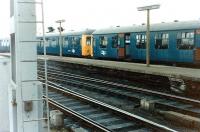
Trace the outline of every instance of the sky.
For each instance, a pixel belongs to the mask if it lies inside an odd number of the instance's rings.
[[[142,11],[137,11],[137,7],[154,4],[159,4],[161,5],[160,9],[152,10],[151,13],[151,23],[170,22],[176,20],[183,21],[192,20],[196,20],[200,19],[200,7],[199,9],[200,1],[198,0],[44,0],[44,5],[45,27],[53,26],[56,30],[59,25],[54,22],[60,19],[64,19],[67,21],[63,25],[65,32],[72,30],[78,31],[83,30],[87,28],[97,29],[109,27],[114,26],[129,26],[135,24],[139,24],[146,23],[146,12]],[[9,4],[10,0],[0,0],[0,38],[7,37],[9,36],[10,28],[10,17],[9,19],[10,11]],[[41,17],[41,11],[37,7],[37,13],[38,21]],[[42,32],[39,25],[38,27],[38,33]]]

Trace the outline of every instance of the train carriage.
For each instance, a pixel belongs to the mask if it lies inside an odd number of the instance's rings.
[[[174,62],[194,63],[198,63],[200,59],[200,21],[188,21],[186,22],[177,22],[165,23],[155,24],[151,25],[150,42],[150,55],[152,61],[159,61],[175,63]],[[94,43],[94,58],[102,58],[121,59],[125,59],[130,58],[133,60],[141,60],[145,61],[146,57],[146,25],[136,26],[135,25],[128,27],[113,27],[111,28],[98,30],[93,33]]]
[[[91,35],[94,30],[84,30],[86,31],[76,32],[71,32],[63,34],[62,34],[61,38],[62,48],[62,55],[65,56],[70,56],[85,57],[92,56],[93,52],[92,47],[92,37]],[[59,34],[54,34],[50,33],[45,36],[47,48],[47,54],[52,55],[60,55],[60,53]],[[39,41],[37,46],[38,54],[43,54],[43,48],[44,46],[42,41],[39,40],[44,40],[42,36],[38,36],[37,38]]]
[[[91,34],[95,31],[93,30],[91,30],[87,29],[87,30],[79,32],[73,32],[67,33],[62,36],[64,36],[63,41],[64,39],[63,46],[63,55],[66,56],[74,56],[83,57],[92,56],[92,45],[91,40],[92,42],[92,38]]]
[[[130,33],[127,32],[126,28],[124,28],[118,27],[114,28],[113,27],[108,29],[103,29],[95,31],[93,34],[93,53],[94,58],[104,58],[119,59],[123,59],[130,56],[130,49],[131,51],[130,42]]]
[[[59,36],[56,34],[49,34],[45,36],[46,42],[46,53],[50,55],[59,55],[60,51],[59,40]],[[44,47],[43,41],[42,43],[43,38],[42,36],[38,36],[37,39],[41,42],[38,42],[37,51],[38,49],[38,54],[43,54],[43,49],[44,51],[43,47]]]
[[[10,52],[10,40],[7,38],[3,39],[0,39],[0,53],[3,53]]]

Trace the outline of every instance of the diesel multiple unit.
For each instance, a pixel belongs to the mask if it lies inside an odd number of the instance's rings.
[[[84,31],[78,32],[72,32],[64,33],[60,38],[59,34],[54,34],[50,33],[45,36],[47,48],[47,54],[52,55],[60,55],[60,50],[63,56],[88,57],[98,59],[130,60],[137,61],[145,61],[146,57],[146,25],[142,25],[136,25],[125,27],[120,27],[120,26],[103,29],[95,30],[88,29]],[[189,63],[196,64],[200,63],[200,21],[187,21],[183,22],[175,21],[175,22],[155,24],[151,25],[150,34],[150,55],[151,61],[157,62],[178,63]],[[0,52],[5,52],[9,51],[9,39],[0,40]],[[43,50],[44,46],[43,41],[38,41],[38,54],[43,54]],[[43,36],[38,36],[37,39],[39,40],[43,40]],[[62,46],[62,51],[60,48],[60,42]]]

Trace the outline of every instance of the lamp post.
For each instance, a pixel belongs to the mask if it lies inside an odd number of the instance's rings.
[[[153,5],[141,7],[136,8],[139,10],[137,11],[147,11],[147,25],[146,36],[147,40],[146,45],[146,64],[148,68],[150,64],[150,10],[157,9],[161,8],[160,7],[160,5],[156,4],[157,5]]]
[[[60,52],[60,56],[62,56],[62,39],[61,41],[62,37],[62,29],[61,31],[62,27],[63,26],[61,26],[63,22],[64,24],[65,20],[63,19],[61,20],[57,20],[56,23],[59,23],[59,34],[60,32],[59,38]]]

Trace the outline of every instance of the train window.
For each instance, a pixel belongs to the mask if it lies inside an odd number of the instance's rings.
[[[69,41],[68,37],[65,37],[64,40],[63,46],[66,47],[68,47]]]
[[[50,42],[48,41],[50,41],[49,38],[46,38],[46,46],[49,47],[50,46]]]
[[[113,48],[117,48],[118,42],[118,36],[114,36],[113,38],[112,36],[112,46]]]
[[[193,49],[194,47],[194,32],[181,32],[177,33],[177,48],[180,49],[184,49],[182,50],[186,49],[185,50],[189,49]]]
[[[76,43],[76,39],[77,38],[73,37],[72,37],[71,41],[72,39],[72,44],[75,45]]]
[[[49,46],[52,47],[52,40],[50,38],[48,41]]]
[[[96,40],[97,39],[93,38],[93,46],[96,46]]]
[[[102,48],[106,48],[107,46],[107,37],[101,36],[100,39],[100,47]]]
[[[158,49],[168,49],[169,38],[169,34],[167,33],[159,33],[155,35],[155,48]]]
[[[78,44],[78,37],[72,37],[72,44],[74,45]]]
[[[139,49],[145,49],[146,47],[146,35],[144,34],[137,34],[136,37],[136,47]]]
[[[125,42],[126,44],[130,44],[130,33],[129,35],[125,35]]]
[[[86,43],[87,45],[91,45],[91,37],[86,37]]]
[[[57,43],[56,39],[54,38],[52,38],[51,41],[51,45],[52,47],[56,47]]]
[[[43,41],[42,43],[43,39],[41,37],[38,42],[38,46],[41,47],[43,47]]]

